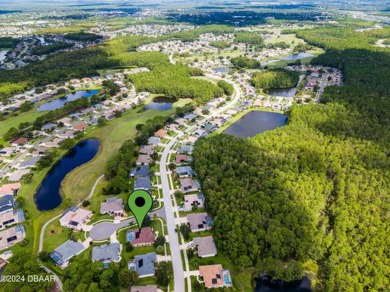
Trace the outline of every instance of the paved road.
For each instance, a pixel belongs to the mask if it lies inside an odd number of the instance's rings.
[[[171,194],[168,177],[167,168],[167,160],[169,152],[176,141],[176,139],[172,139],[166,147],[165,147],[160,160],[160,173],[164,202],[164,206],[166,213],[166,218],[169,238],[169,242],[171,251],[171,256],[173,268],[174,278],[174,291],[178,292],[185,291],[183,266],[178,239],[178,235],[176,231],[176,227],[173,208],[171,198]]]
[[[169,143],[164,149],[160,161],[160,173],[166,218],[171,254],[174,276],[174,291],[178,292],[185,291],[185,286],[184,282],[185,278],[184,273],[178,238],[178,234],[176,232],[176,227],[173,208],[171,198],[171,193],[167,168],[169,153],[172,148],[177,141],[179,139],[183,136],[184,132],[181,132],[173,139]],[[207,117],[202,120],[199,124],[196,124],[186,129],[186,134],[194,131],[209,120],[217,116],[231,107],[234,106],[241,96],[241,91],[238,85],[231,81],[226,79],[223,79],[233,85],[235,90],[232,100],[224,106],[213,112]],[[208,77],[221,79],[220,76],[208,75]],[[191,286],[188,286],[188,290],[191,291]]]
[[[129,225],[131,223],[135,223],[135,219],[131,218],[123,221],[119,223],[115,223],[107,222],[100,223],[92,227],[90,231],[90,236],[93,240],[100,241],[105,239],[110,238],[111,235],[119,229]]]

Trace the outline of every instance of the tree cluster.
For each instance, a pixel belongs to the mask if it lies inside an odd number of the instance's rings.
[[[279,69],[274,69],[276,70],[272,70],[260,72],[256,72],[252,75],[251,84],[257,88],[267,89],[276,88],[274,89],[283,88],[287,88],[291,87],[296,86],[299,80],[299,73],[297,72]]]

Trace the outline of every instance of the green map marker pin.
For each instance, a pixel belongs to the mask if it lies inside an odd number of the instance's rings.
[[[152,207],[153,203],[153,200],[149,192],[148,192],[144,190],[134,190],[130,195],[128,198],[128,205],[135,217],[139,228],[141,228],[143,222],[147,214]]]

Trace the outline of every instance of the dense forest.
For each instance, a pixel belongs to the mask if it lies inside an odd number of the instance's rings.
[[[315,21],[324,17],[321,13],[313,12],[260,12],[240,10],[236,11],[212,11],[208,13],[202,13],[182,14],[172,13],[168,15],[168,19],[175,21],[190,23],[197,25],[214,24],[222,25],[239,26],[257,25],[259,24],[266,23],[267,18],[274,18],[278,20],[305,21]]]
[[[65,38],[72,40],[79,41],[95,41],[102,38],[102,36],[90,33],[83,32],[79,32],[77,33],[70,33],[65,35]]]
[[[319,45],[328,51],[314,60],[315,63],[340,68],[344,75],[344,86],[325,89],[323,104],[294,106],[289,113],[289,122],[287,126],[247,139],[242,139],[224,135],[198,140],[194,155],[194,166],[198,174],[207,199],[208,210],[214,217],[214,234],[218,247],[223,251],[240,267],[255,266],[258,274],[267,273],[277,279],[290,280],[302,277],[303,271],[316,276],[317,289],[327,291],[384,291],[390,288],[389,213],[390,160],[389,103],[390,57],[388,52],[373,45],[378,39],[387,37],[389,29],[360,32],[347,28],[321,28],[298,31],[298,35],[313,45]]]
[[[264,42],[263,38],[257,33],[255,32],[238,32],[235,37],[234,42],[241,43],[243,43],[251,45],[262,45]]]
[[[7,48],[11,49],[15,48],[18,43],[19,43],[20,39],[16,38],[6,37],[0,37],[0,48]]]
[[[243,69],[243,68],[250,69],[259,69],[261,65],[259,61],[243,56],[238,56],[240,57],[235,57],[230,59],[231,62],[235,67]]]
[[[361,125],[370,122],[357,112],[353,112],[338,104],[293,107],[288,126],[248,139],[242,139],[224,135],[202,140],[197,143],[194,155],[195,166],[208,202],[209,210],[214,217],[214,235],[219,247],[240,267],[256,266],[259,273],[270,272],[273,277],[289,281],[302,274],[302,269],[310,259],[320,264],[319,278],[323,289],[330,291],[350,289],[356,291],[371,289],[383,289],[389,286],[390,253],[388,249],[390,242],[388,234],[390,224],[387,217],[390,211],[390,205],[388,201],[390,180],[390,163],[387,154],[388,148],[367,140],[349,137],[350,133],[359,135]],[[279,271],[265,269],[269,261],[283,261]]]
[[[38,46],[32,49],[32,53],[35,55],[43,55],[51,53],[68,48],[73,47],[73,44],[67,43],[55,43],[57,44],[53,44],[45,46]]]
[[[150,72],[130,76],[138,91],[147,91],[164,94],[169,97],[178,98],[192,98],[199,103],[203,103],[215,97],[221,96],[224,92],[219,87],[208,81],[190,77],[202,75],[200,71],[181,64],[174,65],[170,63],[168,57],[159,52],[137,52],[133,51],[140,45],[163,40],[189,37],[188,33],[183,36],[180,33],[156,38],[137,36],[131,36],[116,38],[98,46],[71,52],[67,52],[54,55],[25,67],[21,69],[4,71],[0,71],[0,98],[6,98],[31,88],[74,78],[97,75],[97,70],[102,69],[135,66],[150,68]],[[224,26],[208,26],[190,31],[190,36],[197,38],[200,34],[208,32],[224,33],[232,30]]]
[[[296,86],[299,80],[299,74],[298,72],[279,69],[274,69],[276,70],[272,70],[260,72],[255,72],[252,76],[251,82],[253,86],[259,89],[265,89],[265,90],[273,88],[277,89],[282,88],[287,88],[291,87]]]

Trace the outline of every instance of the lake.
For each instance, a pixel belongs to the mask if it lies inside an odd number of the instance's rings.
[[[273,292],[278,291],[303,292],[307,292],[312,291],[311,286],[310,279],[306,276],[300,280],[291,282],[286,282],[273,280],[268,277],[265,276],[260,278],[256,280],[256,287],[254,291],[257,292]]]
[[[260,111],[251,111],[244,116],[233,124],[223,131],[223,134],[228,134],[233,136],[246,138],[247,137],[252,137],[260,133],[271,130],[286,125],[287,121],[287,117],[283,114],[270,112]]]
[[[152,102],[151,102],[145,106],[145,110],[155,110],[164,111],[169,110],[173,108],[173,103],[177,101],[176,99],[164,97],[165,96],[157,96],[159,97],[155,97]]]
[[[212,70],[216,73],[226,73],[232,70],[232,68],[228,67],[222,67],[218,68],[215,68]]]
[[[53,166],[44,179],[38,189],[34,198],[37,209],[41,211],[48,211],[54,209],[60,205],[62,201],[62,197],[60,193],[61,184],[66,175],[76,168],[92,160],[99,151],[100,141],[96,139],[88,139],[80,142],[75,146]]]
[[[266,93],[272,96],[293,97],[295,96],[297,91],[295,86],[290,88],[278,89],[269,89]]]
[[[81,90],[83,91],[79,91],[72,93],[68,94],[62,98],[59,98],[43,104],[37,108],[37,111],[50,111],[58,109],[63,107],[66,102],[70,102],[81,98],[88,98],[99,93],[99,90]]]
[[[294,61],[299,60],[305,58],[315,56],[309,53],[307,53],[301,52],[301,53],[289,55],[283,57],[280,59],[285,60]]]

